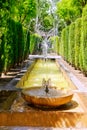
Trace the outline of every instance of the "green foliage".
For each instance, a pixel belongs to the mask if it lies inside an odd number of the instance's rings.
[[[87,4],[83,10],[82,18],[77,19],[75,23],[70,24],[69,28],[68,26],[64,29],[62,30],[61,37],[60,52],[60,53],[64,58],[66,60],[73,66],[75,66],[76,69],[79,69],[84,72],[84,73],[87,77]]]
[[[43,25],[45,31],[49,31],[53,26],[53,17],[51,15],[47,15],[49,16],[44,17],[42,25]]]
[[[71,21],[75,21],[79,16],[80,18],[82,14],[82,10],[83,8],[86,4],[86,0],[78,0],[80,1],[76,0],[62,0],[58,2],[57,7],[57,12],[60,18],[64,19],[65,20],[67,24],[73,22]]]
[[[38,6],[37,5],[38,10],[37,8],[38,12],[38,16],[42,17],[43,18],[49,15],[48,14],[48,13],[50,5],[49,6],[50,3],[46,0],[41,0],[43,1],[38,0],[37,2]],[[40,20],[42,20],[41,18]]]
[[[40,43],[42,39],[41,36],[35,33],[36,34],[31,34],[30,37],[30,51],[29,49],[30,53],[30,54],[34,54],[37,53],[39,48],[38,47],[39,42]]]
[[[68,60],[69,54],[69,26],[68,26],[62,30],[61,37],[60,50],[59,50],[61,55],[62,55],[65,60],[68,61],[69,59]]]
[[[84,7],[87,3],[87,1],[85,0],[71,0],[72,7],[73,6],[77,8],[77,9],[80,13],[81,15],[82,13],[82,11]]]
[[[18,64],[23,61],[24,57],[24,36],[22,26],[19,22],[15,22],[14,20],[10,19],[8,19],[7,24],[7,26],[3,35],[1,35],[0,50],[1,50],[0,53],[1,53],[0,56],[1,60],[0,61],[1,62],[0,67],[2,68],[1,71],[4,71],[6,73],[8,70],[9,69],[13,66],[16,66],[14,65]],[[29,40],[27,37],[26,46],[26,47],[29,52],[29,48],[28,44]],[[26,53],[25,56],[27,55]]]
[[[55,43],[54,48],[56,53],[59,54],[59,37],[57,36],[55,36]]]
[[[24,37],[22,25],[18,22],[17,25],[17,29],[18,43],[18,63],[21,63],[23,61],[24,55]]]
[[[15,24],[13,20],[9,19],[7,22],[7,26],[5,38],[5,42],[4,49],[5,53],[4,54],[5,58],[4,71],[5,72],[10,68],[13,62],[14,56],[13,49],[13,45],[14,31],[14,27],[15,29],[14,24]]]
[[[5,39],[4,35],[3,35],[1,36],[0,37],[0,74],[3,70],[5,58],[4,55],[4,45],[5,41],[4,43]]]
[[[75,23],[72,23],[69,27],[69,49],[68,47],[69,51],[68,55],[69,61],[69,63],[72,64],[73,67],[75,64]]]
[[[82,43],[82,54],[83,66],[83,70],[86,76],[87,74],[87,5],[86,5],[83,11],[82,18],[82,39],[81,37],[82,41],[81,45]]]
[[[0,3],[0,72],[4,71],[5,72],[9,71],[7,70],[9,69],[17,64],[19,64],[21,62],[28,56],[29,52],[30,41],[29,26],[32,20],[32,19],[36,17],[36,0],[20,0],[22,1],[16,0],[4,0],[6,1],[1,0]],[[24,31],[23,28],[23,26],[28,28],[28,31]],[[32,27],[31,30],[32,32]],[[34,29],[33,30],[34,32]]]
[[[81,54],[81,49],[80,51],[81,45],[81,21],[82,23],[81,18],[80,18],[76,20],[75,25],[75,68],[77,69],[82,67],[80,67],[81,65],[82,60],[81,57],[82,57]]]
[[[78,11],[75,6],[72,6],[71,1],[72,0],[63,0],[59,2],[58,1],[57,8],[57,13],[62,20],[63,18],[68,25],[77,18],[77,13]]]
[[[76,19],[81,17],[82,16],[82,12],[83,8],[87,3],[87,0],[61,0],[57,2],[57,7],[56,14],[58,15],[59,19],[59,27],[58,25],[59,32],[61,35],[61,30],[65,27],[67,26],[65,25],[69,25],[76,20]]]
[[[15,18],[14,19],[18,21],[24,25],[25,23],[26,27],[28,23],[29,25],[30,20],[36,17],[36,0],[31,1],[33,0],[20,0],[22,1],[17,0],[13,2],[11,12],[11,16]]]
[[[30,34],[28,30],[24,29],[24,39],[25,37],[24,42],[25,40],[24,45],[24,59],[26,59],[28,57],[30,44]]]
[[[68,60],[68,54],[69,50],[68,49],[69,37],[68,38],[69,34],[69,29],[68,25],[65,29],[65,33],[64,44],[64,57],[67,62]]]
[[[42,26],[41,29],[45,31],[48,31],[53,28],[53,24],[55,20],[53,17],[53,13],[50,11],[52,7],[50,6],[52,6],[50,2],[51,1],[45,0],[37,0],[37,14],[39,22]]]
[[[65,38],[65,27],[62,31],[61,36],[61,54],[64,58],[64,50]]]
[[[55,52],[55,53],[59,54],[59,37],[57,36],[52,36],[54,37],[50,37],[49,41],[50,40],[51,47],[52,45],[51,51]]]

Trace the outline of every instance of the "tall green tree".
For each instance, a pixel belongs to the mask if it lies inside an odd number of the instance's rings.
[[[81,65],[80,65],[82,61],[81,56],[80,47],[81,49],[81,27],[82,19],[80,18],[78,18],[75,23],[75,67],[76,69],[80,68]],[[78,54],[79,54],[79,55],[78,56]]]
[[[34,18],[36,15],[36,1],[35,0],[31,1],[33,0],[20,0],[22,1],[18,2],[18,7],[17,8],[18,10],[19,20],[22,24],[24,21],[28,21],[26,22],[30,21],[30,19]]]
[[[68,42],[69,46],[68,44],[69,53],[68,54],[69,62],[73,67],[75,64],[75,23],[73,22],[69,27],[69,44]]]
[[[81,40],[82,40],[81,42],[82,46],[81,44],[82,49],[81,47],[82,51],[82,57],[83,65],[82,69],[85,75],[87,76],[87,4],[83,10],[82,17],[82,33]]]
[[[76,7],[74,6],[72,6],[71,1],[72,0],[60,0],[62,1],[58,2],[57,7],[57,13],[58,15],[62,20],[63,18],[67,25],[68,25],[73,21],[76,19],[78,11]]]
[[[82,16],[82,11],[84,7],[87,3],[87,1],[85,0],[62,0],[58,2],[57,5],[57,12],[56,10],[58,17],[59,15],[59,18],[64,20],[64,22],[68,25],[72,22],[73,22],[78,18]]]

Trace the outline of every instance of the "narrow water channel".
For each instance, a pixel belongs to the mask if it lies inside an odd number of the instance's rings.
[[[50,79],[50,85],[53,87],[58,87],[60,89],[70,89],[70,87],[68,83],[65,79],[62,73],[58,67],[57,62],[56,64],[55,60],[53,60],[47,59],[46,61],[43,59],[39,59],[35,64],[32,70],[30,70],[32,71],[28,70],[27,75],[26,73],[22,79],[21,79],[17,85],[17,87],[23,88],[23,89],[31,87],[38,87],[42,86],[43,79],[47,80]]]

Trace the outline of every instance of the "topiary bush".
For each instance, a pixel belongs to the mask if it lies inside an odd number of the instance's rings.
[[[63,29],[61,35],[60,48],[60,53],[63,58],[64,56],[64,46],[65,34],[65,29]]]
[[[82,41],[82,47],[81,45],[82,49],[82,55],[83,65],[82,69],[85,75],[87,76],[87,4],[83,10],[82,17],[82,34],[81,41],[82,39],[81,43]]]
[[[75,64],[75,23],[72,23],[69,27],[69,47],[68,45],[69,49],[68,47],[69,53],[68,54],[69,62],[73,67]]]
[[[75,67],[76,69],[80,69],[81,61],[82,63],[81,52],[81,48],[80,50],[81,44],[81,25],[82,19],[80,18],[76,20],[75,25]]]
[[[16,27],[17,25],[17,30],[18,42],[17,40],[18,46],[17,44],[18,50],[18,64],[22,62],[24,58],[24,30],[23,32],[22,24],[18,22],[17,23]]]
[[[25,41],[24,46],[24,59],[26,59],[27,58],[29,54],[30,42],[30,32],[25,29],[24,30],[24,40],[25,38],[24,43]]]
[[[14,59],[14,52],[13,45],[14,47],[13,40],[14,42],[13,38],[15,38],[14,33],[15,33],[14,29],[15,31],[15,22],[11,19],[9,18],[7,22],[7,25],[5,37],[5,40],[4,43],[5,41],[4,46],[4,55],[5,59],[4,66],[4,73],[5,73],[9,70],[13,63]]]
[[[55,44],[54,48],[56,53],[59,54],[59,37],[57,35],[55,38]]]
[[[68,50],[69,52],[68,47],[69,36],[68,38],[69,34],[69,27],[67,25],[67,27],[63,29],[61,37],[62,43],[62,53],[65,60],[68,61]]]
[[[61,36],[61,54],[64,59],[65,59],[65,54],[64,56],[65,51],[64,53],[65,45],[65,27],[62,31]]]
[[[50,46],[50,51],[48,52],[54,52],[58,54],[59,54],[59,37],[57,36],[53,36],[49,38]]]
[[[5,37],[4,34],[0,35],[0,76],[3,71],[5,58],[4,55],[4,49]]]
[[[69,27],[68,25],[65,29],[65,39],[64,50],[65,60],[68,61],[68,54],[69,50],[68,49],[69,37]]]
[[[38,46],[39,44],[42,40],[41,36],[35,33],[36,34],[31,34],[30,37],[30,49],[29,47],[30,54],[37,54],[39,50]]]

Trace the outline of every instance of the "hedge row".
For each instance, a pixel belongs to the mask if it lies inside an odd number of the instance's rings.
[[[69,28],[69,39],[68,48],[69,54],[68,52],[69,63],[72,64],[73,67],[75,63],[75,23],[72,23]]]
[[[80,69],[81,67],[81,63],[82,61],[81,56],[81,52],[82,52],[80,48],[81,48],[81,23],[82,19],[80,18],[76,20],[75,27],[75,67],[76,69]]]
[[[77,19],[75,22],[76,23],[72,23],[70,24],[72,25],[68,26],[62,30],[61,36],[61,40],[59,50],[59,54],[63,56],[63,58],[67,61],[73,66],[77,69],[79,69],[83,71],[86,76],[87,74],[87,4],[83,10],[82,18]]]
[[[52,38],[51,36],[49,40],[50,46],[49,44],[48,52],[53,52],[58,53],[59,51],[59,37],[57,36],[52,36]]]
[[[82,64],[82,66],[83,64],[82,69],[86,76],[87,74],[87,4],[83,11],[82,18],[82,33],[81,42],[82,46],[81,44],[82,48],[82,62],[83,60]]]
[[[15,20],[9,19],[7,22],[7,24],[4,31],[2,31],[0,44],[0,73],[2,72],[6,73],[10,68],[15,66],[16,65],[21,63],[26,57],[29,51],[29,44],[30,38],[29,38],[30,36],[29,31],[27,34],[26,30],[24,31],[21,24],[18,22],[13,21]]]
[[[31,34],[30,37],[30,47],[29,51],[30,49],[30,54],[36,54],[42,51],[40,50],[41,48],[39,46],[42,40],[42,37],[36,33],[35,34]]]

